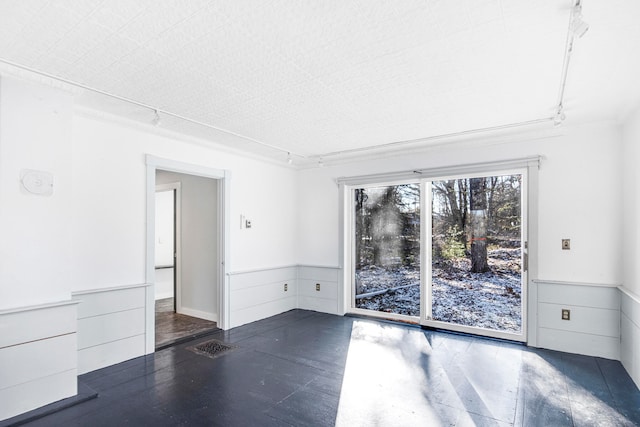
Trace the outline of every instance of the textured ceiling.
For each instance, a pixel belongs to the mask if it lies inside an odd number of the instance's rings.
[[[552,117],[557,105],[573,0],[468,0],[464,1],[406,0],[330,0],[320,1],[274,0],[269,1],[159,0],[0,0],[0,61],[144,104],[160,110],[164,128],[204,137],[241,150],[284,159],[283,153],[271,146],[306,158],[331,157],[333,153],[370,147]],[[640,2],[629,0],[583,0],[583,15],[592,27],[583,38],[576,41],[570,65],[564,104],[568,118],[615,119],[640,102],[638,86],[640,39]],[[153,112],[125,103],[118,103],[85,90],[79,92],[79,102],[146,122],[153,118]],[[166,115],[162,111],[215,127],[207,128]]]

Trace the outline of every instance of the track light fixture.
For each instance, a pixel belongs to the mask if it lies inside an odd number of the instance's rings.
[[[291,165],[292,163],[293,165],[293,158],[290,152],[287,152],[287,163]]]
[[[319,158],[318,163],[318,167],[324,167],[324,163],[322,159],[323,158]]]
[[[585,22],[582,18],[582,7],[579,3],[574,6],[573,13],[573,18],[571,24],[571,29],[575,35],[579,38],[583,37],[589,28],[589,24]]]
[[[562,104],[560,104],[557,109],[556,113],[553,119],[554,126],[557,127],[561,126],[566,117],[565,113],[563,112],[563,108]]]
[[[156,127],[161,125],[161,119],[159,115],[159,113],[157,109],[155,109],[154,112],[154,117],[151,122]]]

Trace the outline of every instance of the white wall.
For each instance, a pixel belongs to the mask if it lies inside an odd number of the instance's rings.
[[[180,208],[181,216],[181,223],[176,225],[180,228],[180,304],[177,310],[182,313],[217,321],[218,309],[219,264],[218,207],[218,181],[214,179],[157,170],[156,175],[156,184],[165,184],[179,182],[181,186]]]
[[[340,266],[339,251],[339,191],[335,178],[380,173],[486,162],[537,155],[543,156],[539,172],[538,221],[538,276],[529,278],[545,281],[544,301],[538,302],[535,294],[530,295],[532,304],[528,317],[536,332],[529,335],[530,344],[584,354],[584,333],[592,324],[589,314],[606,310],[606,315],[615,314],[619,307],[600,307],[590,299],[592,284],[602,285],[604,295],[622,281],[621,219],[621,136],[619,127],[612,123],[597,123],[578,127],[568,127],[526,135],[515,135],[513,140],[485,138],[421,152],[409,152],[405,155],[301,171],[299,181],[299,264]],[[612,324],[605,334],[608,345],[597,350],[597,356],[617,358],[620,350],[618,326]],[[558,324],[561,304],[576,303],[572,310],[574,317],[570,325]],[[560,244],[563,238],[571,238],[571,251],[563,251]],[[578,295],[575,300],[565,298],[567,285]]]
[[[83,315],[79,319],[81,352],[79,365],[82,372],[144,354],[146,338],[126,320],[121,328],[113,329],[112,315],[118,317],[120,307],[110,296],[136,287],[146,288],[146,154],[173,160],[231,172],[231,218],[239,218],[241,213],[253,220],[254,227],[248,231],[232,226],[229,240],[233,243],[227,263],[231,271],[296,264],[296,171],[288,167],[231,153],[207,141],[182,136],[155,128],[81,110],[75,110],[72,95],[61,90],[0,76],[0,310],[35,310],[27,306],[71,300],[72,292],[80,302],[85,295],[101,294],[100,303],[83,305]],[[24,168],[51,172],[54,177],[53,195],[47,197],[28,194],[20,187],[20,173]],[[42,372],[43,363],[15,360],[16,366],[26,372]],[[61,386],[52,387],[57,392],[76,392],[75,373]],[[22,406],[9,403],[2,416],[25,410]],[[66,352],[76,353],[76,339],[64,343]],[[94,330],[108,330],[109,334],[95,341]],[[68,358],[73,363],[69,370],[75,372],[76,359]],[[131,339],[143,343],[135,346],[127,344]],[[50,398],[38,402],[44,404],[51,402]],[[90,325],[89,332],[81,330]]]
[[[144,283],[145,279],[145,154],[203,166],[231,170],[231,248],[230,271],[294,264],[296,257],[295,226],[296,222],[295,171],[284,167],[211,149],[202,144],[186,142],[166,134],[157,134],[152,126],[141,128],[101,120],[79,114],[74,116],[73,137],[73,157],[74,208],[72,237],[81,250],[75,252],[71,268],[74,272],[73,290],[91,289],[122,284]],[[239,226],[241,213],[253,220],[253,228],[241,230]]]
[[[610,284],[619,284],[621,280],[621,250],[620,246],[622,213],[620,207],[622,201],[620,160],[621,150],[619,129],[614,125],[605,123],[572,128],[563,128],[560,136],[539,139],[517,140],[513,143],[468,145],[462,148],[442,148],[420,153],[407,153],[407,155],[301,171],[299,175],[299,264],[338,266],[339,228],[338,188],[333,179],[341,177],[490,161],[536,155],[543,155],[539,175],[539,277],[549,280]],[[572,250],[561,251],[561,238],[571,238]]]
[[[72,242],[71,237],[72,166],[71,157],[72,150],[70,128],[72,117],[72,96],[54,88],[43,87],[11,79],[0,77],[0,304],[0,308],[10,308],[70,299]],[[33,195],[21,188],[20,179],[22,169],[40,170],[53,174],[54,187],[52,196]]]

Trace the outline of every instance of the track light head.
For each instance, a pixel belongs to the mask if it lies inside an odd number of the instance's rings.
[[[585,22],[582,18],[582,6],[578,4],[574,7],[573,12],[573,18],[571,24],[571,29],[575,36],[579,38],[583,37],[586,32],[587,32],[589,28],[589,24]]]
[[[291,165],[292,163],[293,165],[293,158],[290,152],[287,152],[287,163]]]
[[[555,115],[553,118],[554,127],[558,127],[562,125],[562,124],[566,118],[566,116],[563,110],[563,106],[559,105]]]
[[[161,119],[159,115],[157,108],[155,111],[154,109],[154,117],[151,122],[153,125],[157,127],[161,125]]]

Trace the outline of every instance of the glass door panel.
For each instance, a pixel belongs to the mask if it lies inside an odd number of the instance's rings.
[[[353,308],[414,317],[420,317],[420,184],[402,184],[376,187],[353,189],[354,215],[354,291]]]
[[[523,336],[523,290],[522,286],[523,234],[522,200],[523,176],[519,174],[431,181],[431,255],[430,276],[427,287],[426,323],[447,328],[440,323],[462,327],[456,329],[463,330],[467,327]]]

